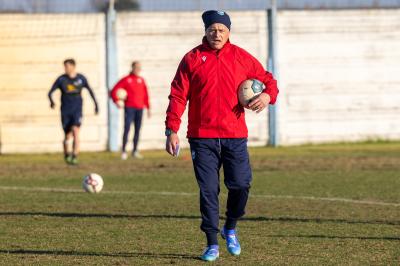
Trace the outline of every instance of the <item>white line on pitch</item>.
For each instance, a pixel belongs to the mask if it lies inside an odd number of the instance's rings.
[[[318,201],[342,202],[347,203],[373,205],[389,206],[400,207],[400,203],[386,202],[373,201],[367,200],[357,200],[345,198],[329,197],[298,196],[286,195],[272,195],[254,194],[250,194],[250,197],[259,198],[284,199],[296,199]],[[35,187],[10,186],[0,186],[0,190],[14,190],[19,191],[42,192],[51,192],[74,193],[81,193],[85,192],[81,189],[65,188]],[[100,193],[105,194],[122,194],[145,195],[152,195],[175,196],[197,196],[199,193],[180,192],[158,191],[149,191],[145,192],[143,191],[108,191],[106,190]]]

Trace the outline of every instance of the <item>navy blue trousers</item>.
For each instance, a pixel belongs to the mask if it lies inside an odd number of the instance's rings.
[[[133,147],[133,151],[134,153],[137,149],[142,121],[143,111],[143,109],[138,109],[129,107],[125,107],[124,118],[124,128],[122,146],[122,151],[125,152],[126,150],[126,145],[128,140],[128,136],[132,122],[134,123],[134,128]]]
[[[218,244],[217,239],[217,235],[219,231],[219,201],[218,197],[220,190],[220,169],[223,165],[224,177],[224,183],[228,190],[228,197],[226,207],[226,219],[225,228],[234,230],[237,220],[245,214],[245,208],[248,198],[250,185],[252,176],[247,148],[247,139],[243,138],[237,139],[199,139],[191,138],[189,140],[191,151],[195,175],[200,189],[200,209],[202,218],[201,229],[206,234],[208,245]]]

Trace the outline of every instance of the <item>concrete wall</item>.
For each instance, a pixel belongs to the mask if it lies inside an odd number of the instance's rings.
[[[107,131],[105,73],[104,15],[67,15],[0,15],[0,137],[2,153],[17,152],[27,152],[60,151],[63,132],[59,120],[59,110],[51,110],[48,106],[47,93],[53,81],[63,71],[61,63],[66,57],[74,57],[78,63],[78,70],[87,76],[99,100],[101,113],[97,117],[93,115],[93,107],[88,94],[84,92],[84,117],[82,129],[82,150],[102,150],[106,149]],[[170,84],[180,60],[185,53],[200,43],[204,32],[199,12],[167,13],[146,13],[131,12],[119,13],[117,22],[119,67],[120,77],[128,72],[132,60],[140,60],[143,64],[143,74],[150,88],[153,117],[149,119],[145,118],[142,134],[141,148],[161,148],[164,144],[164,126],[165,112],[168,102],[167,98],[170,88]],[[259,12],[232,12],[233,26],[232,41],[248,50],[262,62],[266,62],[266,19],[264,10]],[[265,144],[267,138],[266,113],[257,116],[250,113],[248,116],[251,144]],[[186,117],[184,120],[180,134],[184,139],[186,130]],[[121,113],[120,134],[122,125]],[[56,93],[55,100],[60,97]]]
[[[93,88],[100,104],[100,116],[94,116],[94,108],[88,93],[84,91],[84,114],[82,132],[82,150],[104,150],[106,146],[106,98],[104,66],[105,62],[104,45],[104,16],[100,14],[94,15],[0,15],[0,131],[1,153],[16,152],[35,152],[60,151],[63,134],[60,121],[59,101],[59,93],[53,94],[57,104],[57,110],[50,110],[47,93],[57,76],[63,72],[62,61],[68,57],[76,58],[79,72],[85,74]]]
[[[364,140],[376,138],[391,139],[400,139],[400,28],[400,9],[384,10],[282,11],[278,12],[278,40],[279,82],[281,93],[279,99],[279,137],[283,145],[314,142]],[[61,63],[66,57],[75,57],[78,63],[78,70],[87,76],[94,89],[100,104],[100,116],[93,116],[93,104],[85,91],[84,96],[84,118],[82,130],[82,150],[102,150],[106,149],[107,133],[105,67],[104,16],[100,14],[87,15],[0,15],[0,140],[2,153],[57,151],[61,150],[62,133],[58,110],[50,110],[47,98],[47,93],[53,81],[63,71]],[[123,76],[128,72],[131,60],[141,60],[143,65],[143,74],[150,88],[153,117],[144,121],[141,148],[162,148],[164,144],[164,121],[170,84],[180,60],[187,51],[200,43],[203,30],[199,12],[159,13],[118,13],[117,21],[119,74]],[[264,64],[266,60],[266,18],[264,10],[247,12],[230,12],[232,19],[232,42],[246,49],[258,58]],[[250,133],[251,145],[265,144],[267,139],[267,112],[257,115],[250,113],[246,114]],[[186,131],[186,118],[180,132],[183,139]],[[59,95],[55,95],[59,104]]]
[[[281,91],[279,113],[280,135],[281,143],[285,145],[290,144],[335,141],[347,141],[371,139],[400,139],[400,9],[387,10],[295,11],[281,11],[278,15],[278,38],[279,82]]]
[[[141,148],[163,148],[165,140],[164,131],[165,112],[168,104],[168,95],[170,91],[170,84],[175,74],[178,64],[186,52],[201,43],[204,33],[204,29],[201,19],[201,12],[162,12],[131,12],[127,13],[119,13],[117,23],[119,66],[120,77],[124,75],[129,71],[132,60],[142,61],[143,75],[150,89],[151,103],[153,107],[153,116],[150,120],[145,118],[142,134]],[[230,12],[233,21],[231,42],[245,48],[260,60],[265,66],[267,41],[266,30],[266,11],[257,11],[255,12]],[[257,115],[249,112],[246,114],[250,135],[250,141],[251,145],[265,144],[267,140],[267,112]],[[186,112],[183,116],[183,123],[180,130],[181,139],[185,138],[187,126],[187,116]],[[187,144],[185,140],[182,144]]]

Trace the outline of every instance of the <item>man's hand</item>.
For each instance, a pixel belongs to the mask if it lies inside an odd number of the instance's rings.
[[[173,156],[175,155],[174,153],[177,148],[178,145],[179,147],[179,138],[177,134],[177,133],[172,132],[168,137],[167,135],[166,146],[166,150],[169,154]]]
[[[151,112],[150,109],[147,109],[147,116],[150,120],[151,116]]]
[[[51,102],[50,105],[51,109],[54,109],[55,107],[55,103]]]
[[[253,100],[251,102],[248,106],[250,110],[256,111],[256,113],[259,113],[267,107],[270,101],[270,96],[266,93],[262,93],[259,95]]]
[[[124,107],[124,101],[120,100],[118,100],[117,103],[116,102],[118,108],[121,109]]]

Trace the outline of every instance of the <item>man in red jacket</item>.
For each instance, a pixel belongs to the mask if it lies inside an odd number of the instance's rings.
[[[149,118],[151,116],[150,109],[148,91],[145,81],[140,75],[141,67],[140,63],[137,61],[132,62],[132,70],[130,74],[122,78],[114,87],[111,92],[111,97],[120,109],[124,106],[124,130],[122,144],[122,153],[121,157],[123,160],[127,160],[126,146],[131,124],[134,123],[135,131],[133,141],[133,148],[132,157],[140,159],[144,157],[138,152],[138,144],[141,125],[142,121],[143,110],[145,107]],[[126,91],[126,97],[123,101],[125,105],[121,105],[121,100],[118,96],[118,90],[122,90]]]
[[[229,42],[230,29],[231,23],[228,14],[222,11],[209,10],[203,13],[202,17],[205,27],[205,35],[201,44],[187,53],[180,62],[177,72],[172,82],[166,121],[166,151],[172,155],[177,155],[179,148],[179,139],[177,133],[181,123],[181,117],[189,101],[189,119],[187,135],[190,145],[195,174],[200,190],[200,209],[202,218],[201,229],[205,232],[207,240],[207,247],[201,257],[204,261],[212,261],[218,258],[219,254],[217,235],[219,231],[219,171],[222,165],[224,169],[225,184],[229,191],[227,202],[226,222],[221,231],[221,236],[225,238],[228,251],[233,255],[239,255],[241,250],[235,229],[237,220],[244,215],[252,176],[247,148],[247,140],[248,134],[243,107],[239,104],[237,95],[239,84],[246,79],[256,79],[264,83],[267,88],[247,107],[259,113],[269,105],[275,103],[278,93],[277,82],[270,73],[265,71],[260,62],[243,49]]]

